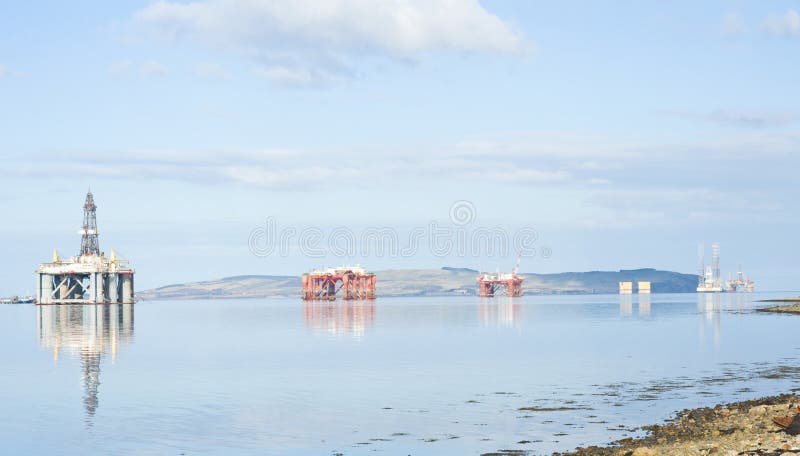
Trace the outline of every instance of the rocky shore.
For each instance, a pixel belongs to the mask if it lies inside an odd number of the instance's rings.
[[[800,302],[794,301],[789,301],[785,300],[781,302],[793,302],[793,304],[783,305],[764,308],[758,310],[759,312],[782,313],[800,314]]]
[[[675,418],[662,425],[655,425],[642,428],[648,432],[645,437],[624,439],[603,447],[592,446],[565,453],[555,453],[554,456],[609,456],[700,455],[743,456],[747,455],[772,456],[800,455],[800,435],[792,435],[800,431],[800,396],[791,394],[765,398],[680,412]]]

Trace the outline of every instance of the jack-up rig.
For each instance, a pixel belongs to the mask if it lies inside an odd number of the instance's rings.
[[[712,264],[708,265],[705,264],[705,250],[703,244],[699,248],[699,257],[700,257],[698,274],[699,278],[697,292],[722,292],[723,288],[721,279],[719,257],[720,248],[718,243],[712,244]]]
[[[709,266],[705,264],[704,254],[705,252],[702,243],[699,248],[699,269],[698,273],[699,279],[697,293],[741,292],[753,292],[755,288],[755,283],[749,277],[745,277],[740,266],[735,279],[731,278],[723,283],[721,276],[719,259],[720,247],[718,243],[712,244],[712,262]]]
[[[52,262],[42,263],[35,272],[37,277],[37,304],[98,304],[119,303],[128,304],[134,302],[134,271],[129,265],[127,260],[119,259],[113,249],[108,260],[100,250],[96,216],[96,206],[90,190],[85,197],[83,227],[79,232],[82,236],[79,254],[67,260],[62,260],[54,248]]]
[[[481,273],[477,279],[479,286],[479,297],[493,297],[500,289],[505,288],[506,296],[511,297],[517,297],[522,296],[523,292],[522,283],[525,278],[518,276],[518,272],[521,256],[518,256],[516,264],[511,273]]]

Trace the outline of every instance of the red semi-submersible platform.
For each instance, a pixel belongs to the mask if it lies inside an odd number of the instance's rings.
[[[376,275],[359,266],[352,267],[345,266],[341,267],[316,270],[302,275],[302,299],[307,301],[316,300],[335,300],[339,293],[344,300],[369,299],[375,299]]]
[[[518,276],[515,271],[511,273],[483,273],[478,277],[479,293],[479,297],[491,297],[495,296],[497,292],[505,288],[505,294],[509,297],[517,297],[522,296],[523,292],[522,283],[525,279]]]

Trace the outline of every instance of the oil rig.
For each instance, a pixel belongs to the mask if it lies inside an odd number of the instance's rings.
[[[704,248],[700,245],[699,280],[697,291],[699,293],[716,292],[753,292],[755,289],[755,283],[741,271],[740,265],[736,278],[731,278],[723,284],[720,271],[720,263],[719,259],[720,247],[718,243],[712,244],[712,264],[706,265],[704,259]]]
[[[62,260],[54,248],[52,262],[42,263],[35,272],[37,278],[36,287],[38,304],[109,304],[116,303],[129,304],[134,302],[134,271],[129,265],[127,260],[118,259],[113,248],[109,259],[100,251],[96,215],[97,208],[92,195],[90,190],[85,197],[83,225],[79,233],[82,237],[80,250],[77,255],[67,260]]]
[[[717,292],[724,292],[721,279],[719,258],[720,248],[718,243],[712,244],[712,264],[706,266],[704,254],[706,252],[701,244],[699,254],[700,258],[699,265],[699,280],[697,290],[698,293]]]
[[[335,300],[338,292],[342,291],[342,299],[349,300],[365,299],[370,300],[375,299],[376,275],[359,266],[340,266],[342,267],[319,269],[302,275],[302,299],[306,301],[319,300]]]
[[[479,286],[479,297],[494,297],[500,289],[505,288],[505,294],[509,297],[517,297],[522,296],[523,292],[522,283],[525,280],[517,274],[519,267],[520,257],[518,257],[517,262],[511,273],[481,273],[477,279]]]
[[[737,273],[736,278],[730,278],[726,283],[726,292],[753,292],[755,289],[755,284],[750,278],[745,276],[740,265]]]

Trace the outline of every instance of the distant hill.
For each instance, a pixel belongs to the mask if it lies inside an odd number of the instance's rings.
[[[247,276],[237,276],[207,281],[168,285],[154,289],[135,293],[139,299],[194,299],[227,298],[281,297],[298,296],[301,285],[300,276],[294,276],[245,275]]]
[[[520,275],[525,277],[524,290],[526,294],[570,294],[617,293],[619,281],[650,281],[653,293],[695,292],[698,279],[696,275],[650,269],[574,272],[550,274],[525,273]],[[266,297],[299,297],[301,290],[300,276],[245,275],[206,281],[169,285],[136,293],[138,298],[148,300],[163,299],[261,298]],[[476,281],[478,272],[472,269],[446,267],[439,269],[411,269],[376,271],[378,278],[376,293],[380,296],[426,296],[473,295],[477,293]]]
[[[698,276],[694,274],[687,274],[646,268],[642,269],[613,271],[567,272],[552,274],[521,274],[526,277],[525,286],[525,291],[547,293],[617,293],[619,288],[618,283],[622,281],[651,281],[652,293],[672,293],[695,292],[698,281]]]

